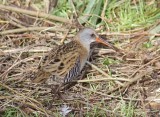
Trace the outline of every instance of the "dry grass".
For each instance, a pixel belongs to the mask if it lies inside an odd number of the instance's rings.
[[[50,22],[55,18],[46,18],[46,14],[44,13],[40,15],[32,13],[30,13],[35,11],[33,10],[21,12],[21,10],[15,11],[11,8],[9,9],[5,8],[8,10],[0,9],[1,14],[0,19],[0,33],[1,37],[0,42],[0,115],[12,117],[11,116],[19,117],[23,116],[52,117],[56,116],[59,117],[63,107],[71,111],[68,116],[97,116],[124,116],[128,117],[139,116],[144,116],[159,115],[160,104],[154,100],[159,98],[160,92],[156,91],[160,84],[160,62],[159,35],[157,30],[160,26],[158,20],[146,30],[142,28],[137,31],[134,30],[130,32],[114,33],[108,33],[105,31],[98,33],[105,37],[109,38],[111,42],[114,42],[116,46],[122,50],[120,53],[109,49],[100,45],[94,45],[94,51],[90,62],[86,65],[91,67],[87,69],[87,73],[83,80],[78,81],[77,85],[66,91],[62,92],[62,97],[66,100],[63,100],[51,92],[51,86],[46,83],[42,84],[33,84],[31,81],[31,73],[37,68],[42,56],[52,48],[61,43],[61,40],[68,39],[72,39],[75,33],[76,25],[70,26],[71,20],[56,19],[56,23]],[[62,24],[65,20],[69,24]]]

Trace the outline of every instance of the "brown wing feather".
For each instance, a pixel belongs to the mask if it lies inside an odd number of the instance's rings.
[[[59,78],[65,78],[65,77],[70,70],[74,67],[75,63],[80,55],[81,54],[80,50],[82,50],[79,48],[82,48],[80,44],[75,41],[72,41],[64,45],[58,46],[58,48],[52,49],[44,58],[40,64],[39,69],[36,76],[33,80],[33,82],[37,83],[46,81],[49,77],[49,76],[53,75]],[[78,48],[80,49],[77,49]]]

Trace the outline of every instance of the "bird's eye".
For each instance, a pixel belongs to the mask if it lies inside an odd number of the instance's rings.
[[[94,38],[95,36],[94,32],[93,34],[92,32],[91,37]]]

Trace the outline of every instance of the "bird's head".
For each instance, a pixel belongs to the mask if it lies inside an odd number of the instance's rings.
[[[115,50],[117,48],[115,47],[111,44],[109,43],[105,40],[99,37],[98,35],[93,29],[89,28],[86,28],[82,29],[82,30],[78,32],[77,36],[77,40],[81,42],[85,47],[90,47],[90,44],[94,42],[102,43],[103,44]]]

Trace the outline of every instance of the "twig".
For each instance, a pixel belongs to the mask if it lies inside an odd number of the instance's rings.
[[[51,9],[50,7],[51,1],[49,0],[43,0],[45,8],[44,6],[44,9],[45,13],[49,13]]]
[[[146,106],[144,102],[145,102],[143,97],[142,96],[141,92],[139,91],[138,93],[141,100],[142,110],[143,108],[144,114],[146,117],[147,117],[148,114],[147,113]],[[140,89],[143,90],[143,88]]]
[[[73,0],[70,0],[71,5],[73,10],[73,14],[74,13],[76,17],[78,17],[78,13],[77,15],[76,9],[74,5]]]
[[[120,92],[124,91],[126,87],[130,86],[132,84],[138,80],[139,79],[141,78],[146,74],[144,73],[141,74],[134,77],[136,78],[133,78],[131,82],[124,84],[124,86],[119,86],[107,92],[107,94],[110,94],[118,90],[120,90]],[[121,88],[122,88],[122,89],[121,90]]]
[[[9,6],[1,5],[0,4],[0,9],[2,9],[9,10],[13,12],[13,11],[16,12],[29,15],[37,17],[38,14],[38,18],[39,17],[43,18],[57,21],[66,23],[70,23],[71,25],[71,21],[68,19],[56,16],[44,13],[40,12],[40,13],[33,11],[23,9]]]
[[[42,106],[43,105],[36,100],[32,98],[26,96],[21,93],[18,92],[14,90],[0,81],[0,86],[1,86],[7,89],[15,94],[22,96],[24,98],[36,103]],[[43,112],[48,116],[47,111],[46,113],[45,109],[42,108],[41,110],[41,108],[36,106],[36,108],[37,108]]]
[[[6,18],[9,22],[11,24],[15,26],[20,28],[24,28],[24,26],[20,24],[23,24],[15,18],[10,16],[6,17]],[[17,22],[18,22],[18,23],[17,24]]]
[[[140,70],[146,66],[150,64],[155,62],[156,60],[160,58],[160,56],[159,56],[155,58],[149,62],[143,65],[139,68],[136,70],[135,71],[131,76],[128,77],[131,78]],[[132,79],[133,81],[135,80],[133,79]]]
[[[160,36],[160,34],[156,33],[158,34],[155,34],[147,32],[140,32],[130,33],[128,32],[124,33],[116,32],[112,32],[106,33],[108,32],[103,32],[99,35],[103,35],[114,36],[124,36],[132,38],[132,37],[144,35],[149,36]]]
[[[81,80],[76,81],[80,83],[87,82],[92,82],[105,81],[111,80],[118,81],[125,81],[130,82],[130,79],[120,78],[100,78],[96,79],[93,79]]]
[[[71,28],[71,25],[69,28],[62,39],[61,40],[61,44],[63,44]]]
[[[150,64],[155,62],[156,60],[160,58],[160,56],[159,56],[155,58],[149,62],[139,68],[129,77],[131,80],[131,81],[127,83],[122,86],[119,86],[112,90],[106,93],[109,94],[116,91],[117,90],[121,88],[122,88],[121,91],[121,92],[125,90],[124,89],[132,84],[143,77],[146,73],[140,73],[140,75],[138,75],[133,78],[132,77],[140,70],[146,66]]]
[[[51,31],[60,31],[65,32],[66,30],[65,29],[61,29],[52,27],[30,27],[26,28],[22,28],[9,30],[8,30],[0,32],[0,35],[4,35],[12,33],[17,33],[29,31],[35,31],[33,30],[40,31],[44,30]]]
[[[109,110],[108,110],[105,108],[104,108],[97,106],[97,108],[98,108],[106,112],[106,113],[111,113],[115,115],[116,116],[120,115],[119,114],[113,111]],[[94,106],[95,105],[84,101],[78,100],[77,101],[81,103],[92,107],[93,109]],[[109,114],[107,114],[107,115],[108,115]]]
[[[103,71],[96,66],[87,61],[87,65],[88,64],[95,69],[107,77],[111,79],[113,79],[113,78]],[[116,83],[122,86],[124,85],[120,82],[118,81],[117,81],[115,81]],[[116,79],[116,78],[115,77],[115,79]]]
[[[105,2],[101,15],[101,17],[104,21],[105,15],[105,13],[108,2],[108,0],[105,0]]]
[[[118,96],[109,95],[101,92],[90,89],[86,87],[80,86],[82,85],[76,85],[79,87],[83,89],[97,94],[103,96],[105,96],[111,99],[116,99],[120,100],[124,99],[122,100],[135,101],[141,101],[141,99],[137,99],[125,98]]]
[[[13,68],[23,62],[34,60],[33,58],[28,58],[21,60],[15,63],[2,74],[0,76],[2,78],[4,78],[7,73]]]
[[[25,52],[33,52],[31,53],[38,52],[36,53],[41,52],[47,52],[51,50],[53,48],[47,47],[32,47],[32,50],[31,47],[27,47],[25,48],[18,48],[16,49],[12,48],[8,50],[3,50],[2,53],[6,54],[7,53],[18,53],[22,51]],[[1,55],[1,51],[0,54]]]
[[[53,48],[49,47],[41,46],[39,47],[30,47],[22,48],[18,48],[14,49],[16,48],[11,48],[7,50],[6,48],[6,50],[2,50],[1,48],[0,52],[0,56],[2,54],[3,55],[7,53],[18,53],[22,51],[25,52],[29,52],[33,53],[37,52],[41,53],[39,52],[47,52],[51,50]],[[116,52],[112,49],[95,49],[94,52],[100,54],[101,55],[110,53],[114,53]],[[128,60],[133,61],[138,61],[141,59],[127,59],[129,58],[125,59],[127,60],[130,61]]]

